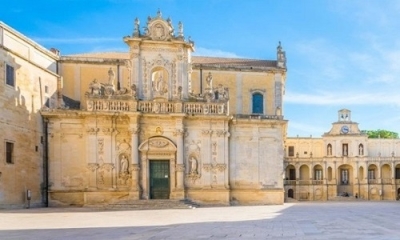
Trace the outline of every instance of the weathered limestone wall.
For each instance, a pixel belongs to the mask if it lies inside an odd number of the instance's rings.
[[[283,157],[283,146],[282,131],[286,122],[274,122],[266,120],[262,121],[253,119],[251,124],[248,120],[233,121],[230,143],[230,185],[233,190],[231,196],[232,200],[245,203],[255,203],[274,204],[283,202],[283,163],[281,160]],[[272,123],[275,127],[270,127]]]
[[[22,207],[27,205],[26,190],[31,190],[30,206],[41,206],[43,201],[43,173],[44,137],[41,117],[39,111],[49,98],[52,107],[57,107],[57,76],[54,72],[57,56],[39,46],[35,43],[6,25],[0,22],[0,107],[1,111],[0,118],[0,160],[0,207]],[[15,85],[11,86],[6,83],[6,65],[13,66]],[[6,142],[14,143],[12,163],[6,163]]]

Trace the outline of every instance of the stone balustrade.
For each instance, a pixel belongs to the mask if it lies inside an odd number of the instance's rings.
[[[110,112],[131,112],[154,113],[161,114],[180,113],[184,113],[192,115],[227,115],[229,114],[227,102],[172,102],[164,101],[166,102],[150,101],[138,101],[119,99],[98,99],[90,98],[86,100],[86,107],[87,111]]]

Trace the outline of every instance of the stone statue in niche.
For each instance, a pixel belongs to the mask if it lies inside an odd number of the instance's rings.
[[[128,174],[129,172],[128,173],[129,162],[126,156],[127,155],[123,155],[121,156],[120,165],[120,173],[123,174]]]
[[[198,174],[197,167],[198,169],[198,164],[197,159],[192,156],[189,161],[190,163],[190,174]]]
[[[119,179],[119,184],[123,185],[127,185],[129,182],[131,178],[131,174],[129,172],[129,161],[126,155],[124,154],[123,153],[120,157],[120,164]]]
[[[164,72],[162,71],[157,71],[153,73],[153,77],[152,84],[153,90],[156,94],[160,95],[164,95],[167,91],[167,81],[164,76]]]

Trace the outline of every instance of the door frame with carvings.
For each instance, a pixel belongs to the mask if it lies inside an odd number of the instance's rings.
[[[140,179],[140,183],[142,190],[142,199],[150,199],[150,161],[155,160],[169,160],[169,167],[170,195],[176,188],[176,154],[177,148],[175,144],[169,139],[165,137],[158,136],[147,139],[140,144],[138,149],[140,153],[140,160],[141,170]]]

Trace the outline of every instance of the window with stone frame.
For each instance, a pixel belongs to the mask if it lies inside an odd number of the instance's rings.
[[[322,169],[316,169],[314,173],[315,179],[316,180],[322,180]]]
[[[264,112],[264,103],[263,105],[264,97],[262,93],[257,92],[252,94],[252,113],[255,114],[263,114]]]
[[[14,143],[9,141],[6,141],[5,144],[5,150],[6,148],[5,155],[6,153],[5,159],[6,157],[6,163],[11,164],[15,163],[14,162]]]
[[[375,179],[375,170],[373,169],[369,169],[368,172],[368,179]]]
[[[290,157],[294,157],[294,151],[295,153],[294,148],[294,146],[289,146],[288,149],[288,156]]]
[[[10,65],[6,64],[4,65],[6,65],[5,72],[5,79],[6,84],[10,86],[15,87],[15,74],[14,67]]]

